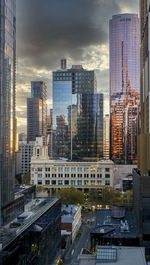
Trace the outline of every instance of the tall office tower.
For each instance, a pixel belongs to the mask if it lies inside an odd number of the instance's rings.
[[[126,163],[131,163],[136,162],[133,160],[137,160],[137,136],[139,132],[139,123],[138,121],[140,109],[139,99],[140,87],[140,43],[139,24],[139,20],[138,15],[134,14],[122,14],[113,16],[110,22],[110,92],[110,149],[111,159],[115,161]],[[135,109],[135,111],[131,111],[131,109]]]
[[[46,126],[47,118],[47,106],[46,102],[47,96],[47,88],[45,82],[41,81],[33,81],[35,82],[31,82],[31,98],[28,98],[27,101],[27,138],[28,142],[31,141],[35,141],[37,136],[38,137],[41,136],[45,136],[46,138],[47,130],[47,124]]]
[[[0,225],[3,221],[5,208],[8,204],[8,203],[14,199],[14,188],[15,166],[15,106],[16,97],[15,99],[16,92],[16,0],[1,0],[0,3],[0,59],[0,121]]]
[[[109,115],[105,115],[103,125],[103,159],[105,160],[109,160],[110,158],[110,117]]]
[[[47,138],[48,152],[49,157],[53,158],[52,157],[52,146],[53,140],[51,139],[53,139],[52,135],[53,137],[52,133],[53,135],[52,124],[52,115],[53,111],[54,110],[50,109],[50,114],[51,115],[47,116]]]
[[[96,93],[96,80],[95,76],[94,71],[88,71],[84,69],[81,65],[75,65],[70,69],[63,69],[53,72],[53,157],[66,157],[72,160],[97,160],[103,157],[103,95]]]
[[[144,1],[140,1],[140,7],[141,29],[141,92],[140,90],[141,98],[141,131],[139,139],[139,148],[138,157],[139,167],[141,171],[142,174],[147,174],[148,172],[150,176],[150,76],[149,72],[150,54],[150,41],[149,37],[150,33],[150,2],[147,0],[142,0]]]

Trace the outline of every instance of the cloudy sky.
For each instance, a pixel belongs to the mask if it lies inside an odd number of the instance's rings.
[[[30,96],[30,84],[31,80],[43,80],[47,82],[48,90],[48,104],[49,108],[52,101],[51,91],[52,71],[59,68],[61,58],[66,58],[68,61],[68,67],[70,67],[74,64],[82,64],[87,69],[95,69],[98,83],[98,91],[105,93],[105,114],[109,111],[108,103],[109,91],[109,46],[108,42],[109,36],[109,19],[111,19],[112,15],[120,13],[138,13],[139,5],[138,0],[17,0],[17,108],[18,130],[20,132],[26,132],[26,98]]]

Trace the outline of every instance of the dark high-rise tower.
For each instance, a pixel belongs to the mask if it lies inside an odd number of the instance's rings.
[[[81,65],[73,65],[71,69],[63,69],[53,72],[53,157],[66,157],[72,160],[98,160],[103,157],[103,94],[97,94],[96,79],[94,71],[88,71],[84,69]]]
[[[139,19],[137,14],[120,14],[112,17],[110,21],[110,125],[110,141],[111,139],[110,150],[111,158],[115,161],[122,161],[123,163],[134,162],[137,158],[137,136],[139,132],[139,123],[138,123],[140,108],[139,100],[140,96],[140,46]],[[126,129],[130,127],[130,130]]]
[[[15,109],[16,80],[16,0],[1,0],[0,3],[0,223],[4,222],[3,221],[3,212],[6,206],[9,202],[13,200],[14,196],[14,188],[15,166]]]
[[[46,138],[46,131],[47,111],[47,106],[46,102],[47,96],[47,88],[45,82],[41,81],[33,81],[35,82],[31,82],[31,98],[28,98],[27,101],[27,138],[28,142],[31,141],[35,141],[37,136],[38,137],[41,136],[45,136]]]

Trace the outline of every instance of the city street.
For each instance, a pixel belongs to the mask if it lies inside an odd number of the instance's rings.
[[[94,221],[95,219],[92,213],[91,212],[84,215],[82,219],[83,223],[79,231],[81,234],[80,238],[75,240],[68,250],[65,256],[65,258],[64,265],[74,265],[78,264],[77,260],[78,256],[80,253],[82,248],[90,248],[90,233],[91,229],[93,226],[95,222]]]

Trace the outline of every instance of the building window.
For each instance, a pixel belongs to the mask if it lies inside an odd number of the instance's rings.
[[[74,167],[72,167],[71,170],[71,172],[76,172],[76,168]]]
[[[76,181],[75,180],[71,180],[71,185],[76,185]]]
[[[89,168],[87,166],[85,169],[84,167],[84,172],[88,172],[89,170]]]
[[[69,185],[69,180],[65,180],[65,185]]]
[[[46,168],[45,170],[48,171],[50,171],[50,168]]]
[[[63,185],[63,180],[58,180],[58,185]]]
[[[105,183],[106,186],[109,186],[110,185],[110,181],[108,180],[106,180]]]
[[[56,174],[52,174],[52,178],[56,178]]]
[[[78,172],[82,172],[82,168],[78,168],[78,170],[77,168]]]
[[[42,178],[42,174],[38,174],[38,178]]]
[[[91,174],[91,178],[95,178],[95,174]]]
[[[52,185],[56,185],[56,180],[52,180]]]
[[[86,186],[89,182],[89,180],[85,180],[84,183]]]
[[[49,179],[48,181],[47,179],[45,182],[46,185],[49,185],[50,183]]]
[[[69,178],[69,174],[65,174],[65,178]]]
[[[42,185],[42,180],[38,180],[38,185]]]
[[[61,167],[59,167],[58,170],[58,172],[63,172],[63,168]]]
[[[65,167],[65,172],[69,172],[69,167]]]
[[[34,174],[32,174],[32,178],[34,178]]]
[[[40,152],[39,148],[38,150],[37,148],[37,156],[39,156]]]
[[[110,172],[110,168],[105,168],[106,173],[107,172]]]
[[[34,185],[34,180],[32,180],[32,184]]]
[[[82,180],[78,180],[77,183],[78,185],[82,185]]]
[[[41,172],[42,172],[42,168],[38,168],[38,171]]]
[[[110,178],[110,175],[109,174],[105,174],[105,178]]]
[[[97,181],[98,184],[102,184],[102,181],[100,180]]]
[[[91,184],[95,184],[95,180],[91,180]]]
[[[45,174],[46,179],[47,178],[50,178],[50,174]]]
[[[102,168],[97,168],[98,173],[99,172],[102,172]]]
[[[102,174],[97,174],[97,178],[102,178]]]

